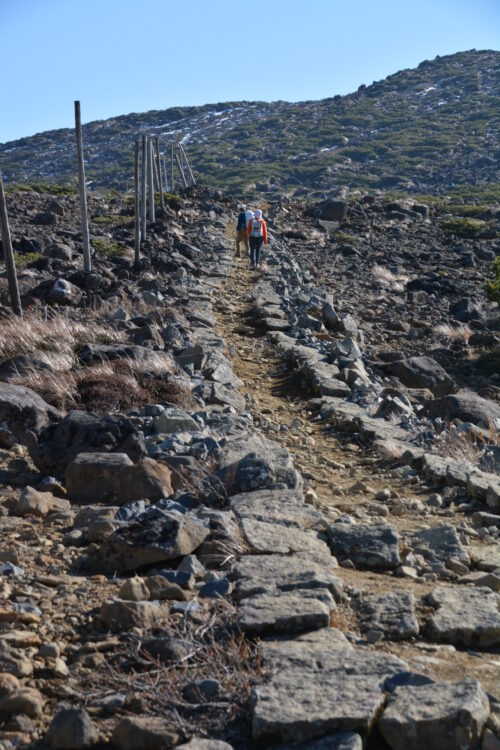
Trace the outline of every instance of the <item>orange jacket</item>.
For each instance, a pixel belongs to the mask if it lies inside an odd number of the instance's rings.
[[[264,239],[264,244],[268,245],[267,227],[266,222],[262,219],[260,219],[261,227],[261,232]],[[256,220],[254,219],[250,219],[247,225],[247,236],[250,237],[251,235],[252,222]]]

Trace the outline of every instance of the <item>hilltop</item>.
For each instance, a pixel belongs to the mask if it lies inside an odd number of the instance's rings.
[[[355,93],[321,100],[300,102],[232,102],[193,107],[179,107],[125,115],[84,125],[87,174],[94,188],[128,189],[132,183],[133,138],[142,131],[157,133],[164,141],[183,140],[200,181],[233,192],[258,192],[300,194],[332,192],[343,186],[353,189],[386,189],[437,194],[447,191],[452,181],[455,185],[495,186],[500,180],[498,166],[500,154],[500,52],[471,50],[422,62],[417,68],[403,70],[368,86],[362,84]],[[59,129],[0,145],[0,161],[6,182],[19,183],[38,181],[73,182],[76,171],[73,129]]]

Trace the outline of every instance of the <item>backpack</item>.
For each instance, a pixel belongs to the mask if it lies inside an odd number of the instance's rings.
[[[262,237],[262,233],[261,220],[259,219],[255,219],[255,217],[252,221],[251,225],[251,229],[250,236],[253,237]]]

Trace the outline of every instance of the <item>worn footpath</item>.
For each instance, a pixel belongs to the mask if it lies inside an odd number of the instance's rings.
[[[405,427],[369,412],[355,393],[377,388],[355,320],[334,312],[337,301],[294,261],[292,243],[274,227],[272,250],[257,273],[233,256],[230,203],[219,194],[202,190],[169,199],[166,215],[152,227],[141,270],[134,270],[126,253],[110,257],[103,246],[130,241],[129,206],[120,202],[91,206],[98,216],[93,274],[85,276],[76,266],[72,198],[50,203],[51,223],[38,223],[45,198],[20,197],[12,226],[25,247],[36,240],[26,226],[49,226],[39,237],[41,257],[19,274],[24,304],[32,309],[22,324],[4,311],[0,369],[1,509],[0,710],[2,747],[71,748],[307,749],[496,748],[500,745],[500,616],[498,605],[500,558],[495,474],[459,467],[415,443]]]

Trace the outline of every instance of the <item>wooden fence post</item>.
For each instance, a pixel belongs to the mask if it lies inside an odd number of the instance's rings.
[[[156,159],[155,143],[152,138],[152,158],[153,174],[154,192],[160,192],[160,186],[159,177]]]
[[[184,188],[187,188],[188,186],[182,166],[179,155],[177,152],[175,155],[176,162],[181,176],[181,178]]]
[[[175,191],[175,185],[174,164],[174,146],[172,143],[171,148],[171,190],[173,194]]]
[[[140,147],[139,140],[135,139],[134,160],[134,206],[135,228],[135,265],[138,266],[140,261],[140,242],[141,238],[140,233],[140,206],[139,193],[140,189],[139,180],[139,151]]]
[[[147,160],[148,182],[149,211],[149,218],[152,223],[155,221],[154,188],[153,167],[153,148],[152,139],[148,136],[147,143]]]
[[[160,155],[159,139],[158,136],[155,140],[156,152],[156,159],[158,179],[159,185],[160,207],[162,215],[164,215],[164,205],[163,184],[162,171]]]
[[[3,253],[7,271],[10,297],[12,310],[17,315],[22,317],[22,311],[14,257],[9,227],[6,200],[1,171],[0,173],[0,227],[2,238]]]
[[[196,186],[196,181],[193,174],[186,154],[182,144],[179,145],[180,149],[184,158],[185,163],[188,171],[192,186]]]
[[[79,101],[74,101],[75,115],[75,126],[78,161],[78,172],[81,214],[82,234],[83,248],[84,268],[85,272],[91,272],[91,261],[89,237],[86,191],[82,138],[80,103]]]
[[[162,158],[163,168],[165,183],[165,191],[169,193],[169,186],[168,171],[165,154],[163,154]]]
[[[145,243],[147,236],[147,220],[146,185],[147,184],[146,177],[146,135],[143,133],[142,138],[141,167],[141,241]]]

